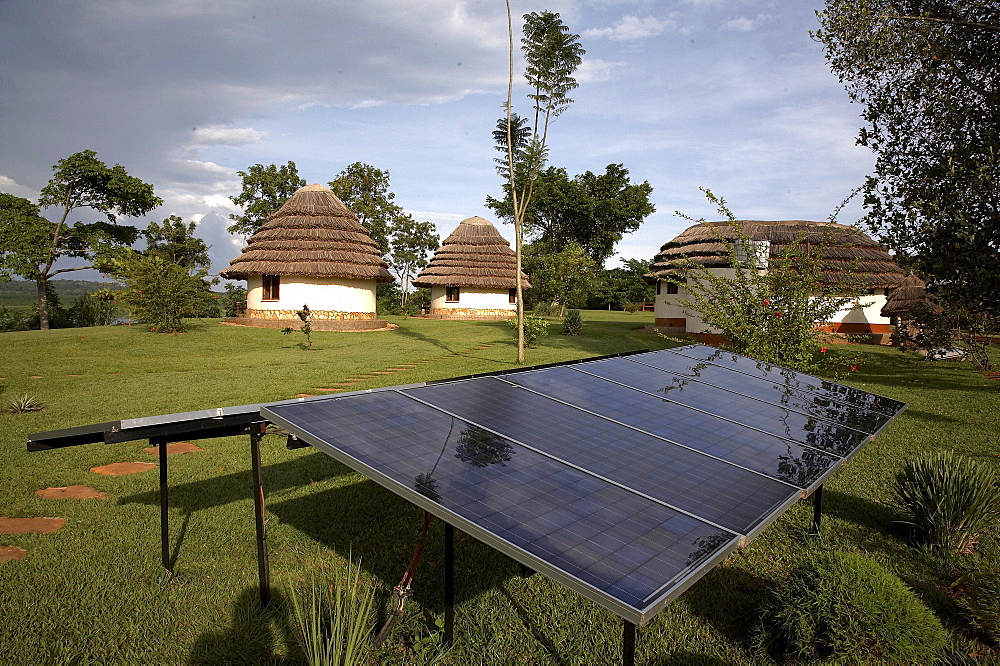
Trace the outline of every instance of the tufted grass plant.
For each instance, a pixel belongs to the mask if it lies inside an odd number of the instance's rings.
[[[36,397],[26,394],[14,396],[7,400],[8,407],[7,412],[14,414],[21,414],[42,411],[43,405]]]
[[[1000,512],[1000,494],[996,476],[990,468],[970,458],[957,455],[952,451],[946,450],[924,455],[906,463],[897,475],[894,488],[897,500],[903,510],[909,514],[915,540],[920,544],[933,549],[938,548],[959,554],[973,551],[982,532],[996,521]]]

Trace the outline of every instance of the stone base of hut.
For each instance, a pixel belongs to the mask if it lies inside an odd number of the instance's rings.
[[[423,314],[422,317],[436,319],[477,320],[505,320],[516,316],[516,310],[502,309],[458,308],[431,308],[427,314]]]
[[[311,330],[316,331],[363,331],[388,330],[395,327],[387,321],[372,319],[310,319]],[[222,322],[231,325],[280,329],[290,327],[296,330],[301,328],[302,322],[298,317],[287,319],[238,317],[240,318],[226,318]]]

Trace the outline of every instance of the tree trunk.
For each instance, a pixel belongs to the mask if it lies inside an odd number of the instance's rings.
[[[43,274],[36,278],[38,306],[39,324],[40,330],[49,330],[49,321],[47,295],[46,291],[47,279]]]

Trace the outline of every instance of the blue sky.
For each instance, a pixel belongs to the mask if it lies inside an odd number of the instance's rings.
[[[0,190],[34,199],[59,159],[85,148],[152,184],[166,203],[137,225],[175,214],[198,223],[198,234],[209,242],[216,272],[239,253],[243,241],[224,232],[240,185],[236,172],[253,164],[295,162],[306,181],[326,183],[347,165],[359,160],[389,171],[396,202],[418,218],[433,221],[443,238],[462,219],[476,214],[497,221],[483,203],[487,195],[500,195],[491,134],[506,95],[507,41],[505,5],[499,0],[227,0],[98,0],[54,5],[33,0],[3,0],[0,13]],[[873,155],[855,144],[860,112],[827,68],[819,44],[809,39],[822,3],[805,0],[558,0],[542,3],[514,0],[516,40],[524,12],[557,10],[587,50],[572,107],[551,126],[551,162],[575,174],[622,162],[636,182],[650,181],[656,212],[618,246],[619,257],[651,259],[661,245],[691,224],[673,213],[719,218],[698,189],[706,186],[725,198],[742,219],[826,219],[872,168]],[[528,114],[527,89],[520,80],[514,91],[514,110]],[[837,221],[853,224],[862,212],[856,200],[844,209]],[[513,229],[497,223],[509,239]]]

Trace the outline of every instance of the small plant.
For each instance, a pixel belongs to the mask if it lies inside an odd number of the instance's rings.
[[[43,407],[42,403],[32,396],[26,395],[15,396],[8,399],[8,412],[17,414],[42,411]]]
[[[304,304],[302,309],[296,312],[297,315],[303,323],[299,330],[307,336],[307,350],[312,350],[311,332],[312,330],[310,322],[312,314],[307,304]],[[280,330],[283,335],[288,335],[294,332],[295,328],[287,327]]]
[[[940,548],[956,554],[972,552],[982,532],[995,522],[1000,511],[1000,491],[997,487],[997,480],[991,469],[969,458],[961,457],[950,451],[942,451],[916,459],[906,464],[896,477],[895,491],[900,507],[910,515],[916,541],[931,548]]]
[[[566,314],[563,321],[563,335],[580,335],[583,323],[580,311],[576,309],[569,309]]]
[[[623,306],[623,310],[628,313],[632,314],[641,311],[643,308],[643,304],[640,302],[626,302]]]
[[[524,339],[526,347],[530,348],[535,347],[537,342],[548,334],[548,321],[536,315],[524,315]],[[517,320],[514,318],[507,322],[512,328],[517,329]]]
[[[938,619],[902,581],[872,560],[856,553],[836,552],[819,552],[812,555],[774,588],[769,600],[765,602],[758,644],[783,656],[799,660],[827,659],[848,660],[852,663],[909,663],[930,664],[944,647],[948,636]]]
[[[374,587],[362,584],[360,563],[349,560],[344,582],[323,588],[311,585],[307,599],[300,600],[293,586],[290,594],[299,640],[310,666],[347,666],[363,663],[370,649]]]

